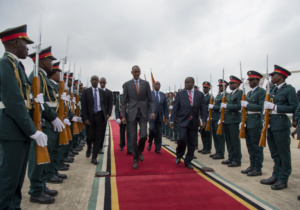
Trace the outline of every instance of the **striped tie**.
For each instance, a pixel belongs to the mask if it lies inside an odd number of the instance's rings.
[[[191,90],[189,90],[189,97],[190,105],[193,106],[193,101],[191,93]],[[190,120],[192,119],[192,115],[191,113]]]

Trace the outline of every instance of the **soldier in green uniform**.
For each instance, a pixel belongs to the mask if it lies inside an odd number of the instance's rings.
[[[37,130],[30,116],[31,102],[29,95],[31,85],[28,79],[23,65],[19,59],[25,59],[28,55],[28,51],[27,44],[34,43],[27,37],[27,25],[23,25],[18,27],[5,30],[0,33],[0,37],[5,49],[5,53],[0,60],[0,143],[0,209],[21,209],[20,207],[22,196],[21,191],[25,176],[28,158],[30,152],[30,143],[32,139],[40,146],[47,146],[47,136],[42,132]],[[43,98],[40,94],[40,103],[43,103]]]
[[[200,130],[201,137],[203,146],[203,148],[202,150],[198,150],[199,153],[206,154],[210,154],[211,152],[212,139],[212,135],[210,131],[206,131],[205,128],[206,127],[201,127]],[[209,93],[211,86],[210,82],[206,81],[204,81],[203,84],[203,89],[205,102],[208,108],[210,102],[211,94]]]
[[[241,112],[240,114],[241,107],[241,103],[243,91],[238,89],[242,82],[240,79],[234,76],[230,76],[229,88],[233,91],[226,97],[226,103],[221,103],[221,108],[225,108],[226,112],[225,111],[224,125],[225,137],[229,159],[222,161],[222,164],[228,164],[228,167],[236,167],[241,166],[241,160],[242,156],[241,151],[241,146],[239,136],[239,125],[241,121]]]
[[[50,82],[46,74],[52,71],[52,61],[56,59],[52,55],[51,50],[51,46],[42,50],[39,55],[39,58],[36,58],[35,52],[29,55],[35,63],[35,59],[39,59],[39,66],[38,75],[40,79],[40,89],[44,96],[44,109],[42,112],[42,128],[43,132],[47,135],[48,139],[48,150],[50,158],[53,160],[53,155],[52,153],[54,149],[58,139],[58,132],[60,132],[64,129],[64,125],[58,117],[58,113],[56,112],[57,102],[56,94],[53,87]],[[47,204],[52,203],[56,200],[52,197],[59,193],[55,190],[49,190],[46,186],[47,177],[45,172],[46,168],[51,167],[49,164],[45,165],[36,165],[36,143],[32,141],[31,146],[31,152],[29,156],[28,171],[28,176],[30,180],[30,189],[28,193],[30,194],[30,201],[42,204]],[[57,183],[61,183],[63,179],[58,177],[54,174],[54,175],[51,179],[52,182]],[[33,81],[33,71],[29,77],[29,81]]]
[[[172,129],[169,129],[169,134],[171,142],[172,141],[177,141],[178,139],[178,131],[177,122],[174,123],[174,127],[173,131]],[[169,111],[171,107],[171,109],[173,109],[173,105],[175,100],[175,94],[172,92],[170,92],[170,98]],[[172,102],[172,106],[171,104]]]
[[[52,154],[53,154],[53,158],[52,159],[53,165],[51,164],[49,164],[46,168],[47,179],[50,179],[50,183],[51,182],[51,178],[55,175],[63,179],[66,179],[68,175],[64,174],[60,174],[58,171],[58,170],[63,163],[63,146],[65,145],[59,145],[59,137],[58,140],[57,139],[56,144]],[[54,63],[53,66],[52,71],[48,73],[48,77],[50,81],[50,83],[53,87],[57,97],[58,99],[59,93],[59,89],[60,73],[61,71],[59,67],[60,62],[56,62],[58,63]],[[65,118],[64,123],[66,124],[70,124],[69,120]],[[58,108],[56,110],[58,113]],[[48,167],[48,171],[47,169]],[[53,172],[54,170],[54,174]]]
[[[123,94],[119,94],[116,98],[115,109],[115,113],[116,119],[120,127],[120,142],[119,147],[120,145],[120,151],[123,151],[124,149],[125,143],[126,145],[127,147],[127,154],[130,155],[132,154],[131,142],[130,135],[129,123],[125,124],[122,124],[121,121],[121,103],[123,96]],[[128,123],[128,110],[126,110],[125,117],[125,118]],[[125,133],[126,131],[127,144],[126,144],[125,139]]]
[[[263,88],[259,87],[260,80],[263,76],[259,73],[252,70],[247,72],[248,76],[249,84],[252,89],[253,90],[249,91],[246,97],[246,101],[241,101],[241,106],[246,107],[247,111],[247,117],[245,130],[246,142],[247,147],[250,158],[250,166],[246,169],[240,172],[246,174],[249,176],[255,176],[262,175],[261,171],[263,159],[263,147],[260,147],[259,144],[261,134],[262,126],[263,106],[265,99],[266,92]]]
[[[171,139],[170,135],[170,131],[171,129],[169,127],[169,122],[166,126],[166,137],[167,139]],[[170,110],[170,105],[171,97],[170,93],[168,93],[166,94],[167,98],[167,102],[168,110]]]
[[[264,109],[268,109],[271,110],[269,124],[270,126],[267,131],[267,138],[268,144],[274,164],[272,176],[268,179],[263,179],[259,182],[262,184],[272,185],[271,189],[275,190],[279,190],[283,189],[287,187],[288,179],[291,173],[291,164],[290,141],[290,133],[291,121],[286,114],[295,112],[298,104],[298,100],[295,88],[285,82],[286,78],[292,74],[289,71],[277,65],[274,65],[274,71],[270,74],[272,77],[271,82],[276,85],[273,85],[270,90],[270,94],[271,102],[264,102]]]
[[[213,136],[215,149],[216,153],[210,155],[211,158],[216,160],[219,159],[224,159],[225,145],[225,135],[224,128],[222,134],[223,135],[217,135],[218,123],[220,119],[221,111],[220,113],[222,99],[225,93],[225,98],[229,95],[226,91],[227,85],[228,87],[228,82],[224,80],[220,79],[218,81],[219,92],[218,95],[214,98],[214,102],[213,105],[209,104],[208,107],[213,110],[212,115],[212,122],[211,131]],[[225,90],[223,90],[223,83],[225,83],[224,88],[225,86]]]

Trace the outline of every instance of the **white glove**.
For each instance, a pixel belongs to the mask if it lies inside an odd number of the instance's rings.
[[[76,115],[77,121],[78,122],[82,122],[82,118],[77,116]]]
[[[70,123],[69,119],[64,119],[64,123],[69,126],[71,125],[71,121]]]
[[[218,120],[218,126],[220,124],[220,120]]]
[[[213,104],[209,104],[208,108],[211,109],[213,109],[214,105]]]
[[[171,114],[169,114],[169,119],[171,116]]]
[[[270,127],[270,123],[268,126],[268,130]],[[265,124],[264,122],[263,125],[263,129],[265,125]]]
[[[239,124],[239,129],[241,129],[241,127],[242,123]],[[246,127],[246,123],[244,123],[244,127]]]
[[[70,94],[69,96],[68,94],[67,99],[66,101],[70,101]]]
[[[225,103],[221,103],[221,108],[225,108],[226,110],[227,104]]]
[[[247,107],[248,103],[247,101],[241,101],[241,106],[243,107]]]
[[[29,95],[29,99],[31,99],[32,101],[33,97],[32,93],[31,92]]]
[[[173,106],[170,106],[169,109],[173,109]]]
[[[58,118],[57,118],[51,122],[54,127],[54,131],[62,132],[62,131],[65,127],[61,120]]]
[[[56,95],[57,99],[59,96],[58,92]]]
[[[35,99],[34,97],[34,101],[37,103],[44,104],[44,98],[42,93],[41,93],[37,95]]]
[[[122,120],[118,119],[115,121],[119,124],[121,124],[121,121]]]
[[[81,107],[81,103],[80,100],[77,104],[77,106]]]
[[[75,98],[74,96],[71,101],[73,102],[71,103],[76,103]]]
[[[68,99],[65,92],[61,95],[61,100],[65,101],[69,100]]]
[[[71,121],[76,122],[77,122],[77,118],[78,117],[74,116]]]
[[[44,133],[40,131],[35,131],[37,132],[29,137],[31,138],[35,140],[36,140],[37,145],[38,145],[42,147],[48,146],[47,145],[48,137]]]
[[[273,110],[275,108],[275,104],[271,103],[272,102],[265,101],[264,104],[264,109],[268,109]]]

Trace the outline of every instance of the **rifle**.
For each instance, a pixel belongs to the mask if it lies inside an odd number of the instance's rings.
[[[80,102],[79,95],[79,88],[80,82],[81,70],[80,68],[80,72],[78,76],[78,83],[76,93],[77,91],[76,98],[76,114],[79,118],[80,116],[80,107],[78,106],[79,100]],[[82,124],[81,122],[77,122],[78,126],[79,132],[83,129]]]
[[[246,107],[243,107],[242,110],[242,121],[240,130],[239,134],[239,138],[245,138],[245,131],[246,115]],[[242,76],[242,70],[241,61],[240,64],[240,68],[241,78],[243,85],[243,90],[242,101],[246,101],[246,97],[244,84],[244,80]]]
[[[41,50],[41,22],[40,24],[39,38],[39,43],[33,48],[36,49],[36,56],[33,73],[32,90],[33,94],[33,98],[34,98],[38,97],[36,96],[41,93],[40,86],[40,79],[38,75],[39,61],[39,54]],[[36,161],[37,165],[43,164],[50,163],[50,159],[47,147],[42,147],[37,144],[36,145]],[[44,109],[42,104],[37,103],[33,100],[34,105],[33,120],[37,130],[42,131],[41,126],[41,115],[40,106],[42,110]]]
[[[209,115],[205,130],[208,131],[212,130],[211,129],[211,125],[212,113],[212,109],[209,109]],[[213,102],[212,87],[211,85],[211,92],[210,103],[212,106]],[[210,84],[212,84],[211,81],[211,74],[210,77]]]
[[[223,131],[222,133],[223,129],[223,124],[225,112],[225,108],[223,108],[221,109],[220,124],[219,123],[218,128],[216,134],[218,135],[222,135]],[[225,103],[226,101],[226,93],[225,89],[224,74],[224,67],[223,69],[223,82],[222,80],[223,84],[222,82],[223,88],[223,92],[222,103]]]
[[[63,77],[64,67],[67,62],[67,57],[68,49],[69,37],[68,39],[67,46],[66,55],[62,60],[62,72],[60,72],[59,90],[59,96],[60,98],[59,103],[59,107],[58,116],[61,121],[62,121],[65,126],[65,129],[61,132],[59,134],[59,145],[65,145],[69,144],[68,134],[66,125],[65,124],[63,118],[64,120],[64,102],[61,98],[64,92],[64,82]]]
[[[75,117],[76,114],[75,111],[75,104],[76,103],[72,102],[72,100],[74,97],[74,85],[75,69],[75,61],[74,64],[74,73],[72,78],[71,93],[70,92],[71,100],[71,110]],[[73,122],[73,132],[74,136],[75,134],[79,134],[78,124],[77,122]]]
[[[269,114],[270,110],[268,109],[266,109],[265,112],[264,125],[263,130],[262,130],[260,139],[259,146],[265,147],[266,145],[266,141],[267,131],[269,124]],[[267,87],[266,95],[265,100],[266,101],[270,102],[270,89],[269,82],[268,65],[268,54],[267,56],[267,60],[266,67],[267,65],[266,71]]]
[[[70,102],[66,102],[64,109],[64,118],[67,119],[68,119],[69,103]],[[68,138],[68,140],[72,140],[72,134],[71,132],[70,125],[66,125],[67,134]],[[67,97],[69,95],[68,92],[68,84],[69,74],[69,70],[67,73],[66,83],[65,84],[65,88],[64,93],[65,91]],[[71,62],[70,63],[71,65]]]

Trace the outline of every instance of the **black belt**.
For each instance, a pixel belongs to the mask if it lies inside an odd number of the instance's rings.
[[[101,110],[102,111],[94,112],[94,116],[95,115],[99,113],[103,111]]]

